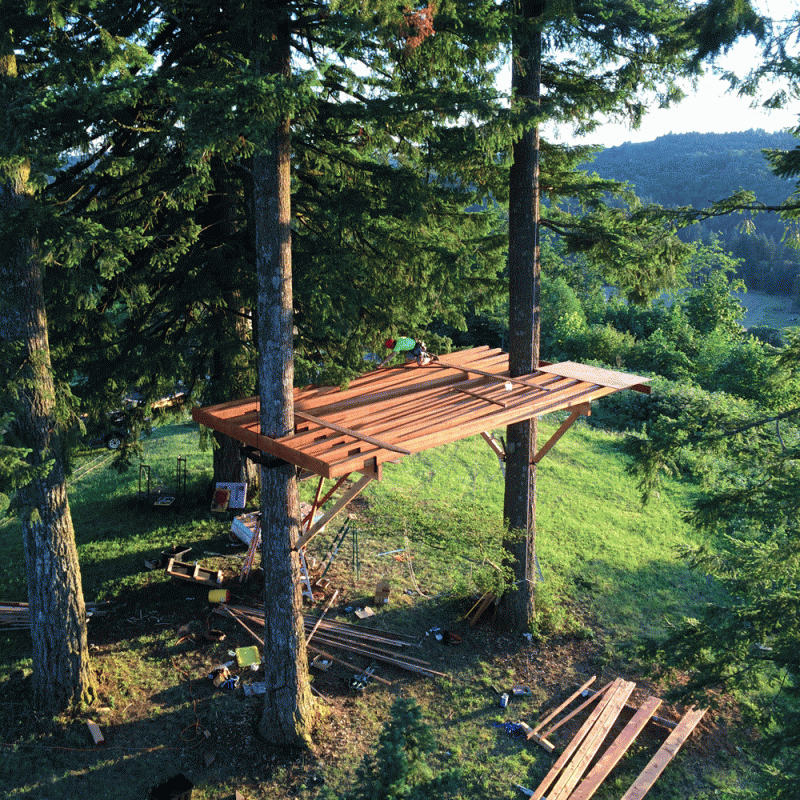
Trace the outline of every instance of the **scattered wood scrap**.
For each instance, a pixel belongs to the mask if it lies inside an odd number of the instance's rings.
[[[469,621],[470,626],[474,626],[480,618],[490,606],[496,602],[497,598],[493,592],[485,592],[465,615],[464,619]]]
[[[589,800],[648,723],[656,719],[655,712],[661,703],[660,698],[649,696],[639,708],[629,705],[628,700],[636,685],[619,678],[590,695],[581,705],[550,726],[545,727],[579,697],[588,692],[588,687],[596,678],[592,678],[527,733],[527,739],[532,739],[552,753],[554,745],[546,738],[581,711],[596,703],[595,707],[560,755],[535,791],[530,794],[532,800],[539,800],[547,794],[547,800]],[[705,714],[705,709],[691,709],[674,728],[667,739],[621,800],[641,800]],[[626,708],[636,708],[633,716],[609,745],[606,741],[622,710]]]
[[[213,587],[221,585],[223,581],[223,575],[221,571],[204,568],[196,564],[191,564],[180,562],[174,558],[170,558],[166,568],[166,573],[175,578]]]
[[[29,604],[26,602],[0,601],[0,628],[5,629],[17,629],[21,630],[30,628],[30,621]],[[102,612],[98,611],[97,604],[92,602],[85,603],[87,619]]]
[[[307,647],[310,653],[321,656],[360,674],[364,670],[342,657],[331,655],[330,650],[338,651],[363,657],[428,677],[446,677],[444,673],[432,669],[428,662],[408,654],[408,649],[420,646],[409,637],[399,633],[366,628],[350,624],[323,619],[323,615],[305,615],[304,622],[307,635]],[[255,607],[223,605],[214,609],[215,613],[226,614],[234,618],[258,642],[262,641],[258,634],[264,629],[263,610]],[[371,676],[377,681],[388,684],[389,682],[377,676]]]

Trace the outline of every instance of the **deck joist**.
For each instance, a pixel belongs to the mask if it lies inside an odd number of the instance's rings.
[[[295,433],[274,439],[260,433],[258,396],[192,410],[195,421],[254,448],[326,478],[337,477],[355,472],[378,474],[383,463],[514,423],[562,410],[574,409],[610,394],[626,389],[649,392],[644,377],[568,362],[541,365],[537,372],[509,379],[508,355],[500,350],[482,347],[449,354],[426,366],[411,365],[374,370],[351,381],[347,387],[307,387],[294,390]]]

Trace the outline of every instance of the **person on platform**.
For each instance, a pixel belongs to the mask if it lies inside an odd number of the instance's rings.
[[[399,337],[398,339],[388,338],[384,344],[391,351],[380,365],[381,367],[387,364],[395,354],[400,353],[404,354],[406,364],[410,364],[414,362],[423,365],[436,358],[428,353],[424,342],[408,337]]]

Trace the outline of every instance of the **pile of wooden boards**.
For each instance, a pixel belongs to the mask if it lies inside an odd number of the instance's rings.
[[[444,673],[432,669],[427,661],[417,658],[408,653],[421,645],[404,634],[322,619],[322,615],[305,615],[304,620],[307,637],[307,648],[310,653],[320,656],[357,673],[363,673],[363,667],[351,663],[341,653],[363,657],[427,677],[445,677]],[[220,604],[213,610],[217,613],[231,617],[241,625],[258,643],[263,645],[263,640],[256,631],[263,635],[264,618],[262,609],[250,606]],[[373,674],[373,680],[389,685],[389,681]],[[341,651],[335,657],[329,650]]]
[[[530,796],[535,800],[545,797],[549,800],[589,800],[650,720],[655,720],[673,728],[670,734],[642,772],[623,796],[622,800],[641,800],[705,714],[705,709],[690,709],[677,724],[653,716],[661,701],[658,697],[649,696],[611,743],[599,754],[623,707],[634,708],[626,703],[635,688],[634,683],[619,678],[611,682],[557,722],[552,721],[585,691],[593,678],[543,720],[526,735],[552,752],[553,746],[546,737],[595,702],[596,706],[553,765],[538,787]]]
[[[0,601],[0,628],[5,629],[30,629],[30,624],[29,606],[27,602]],[[85,606],[87,614],[87,618],[91,617],[96,611],[96,603],[87,602]]]

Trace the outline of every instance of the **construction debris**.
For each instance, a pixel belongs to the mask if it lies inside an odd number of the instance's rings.
[[[191,564],[180,562],[174,558],[170,558],[167,564],[166,573],[172,577],[187,581],[209,586],[217,586],[223,583],[223,574],[221,571],[208,569],[202,567],[197,564]]]
[[[592,703],[597,704],[535,791],[530,795],[533,800],[539,800],[547,793],[548,800],[589,800],[651,719],[661,702],[658,697],[649,696],[611,743],[601,752],[606,739],[635,688],[635,684],[619,678],[608,684],[548,729],[544,727],[587,690],[588,686],[595,680],[594,676],[527,734],[527,739],[532,739],[552,753],[554,746],[546,737]],[[706,712],[692,709],[682,719],[624,796],[622,800],[641,800]]]
[[[309,652],[360,674],[364,672],[362,668],[330,653],[330,649],[343,651],[428,677],[445,677],[444,673],[432,669],[427,661],[407,655],[404,651],[420,645],[403,634],[360,627],[346,623],[324,620],[320,617],[306,615],[304,622],[307,634],[307,645]],[[213,612],[232,616],[259,644],[263,645],[263,639],[255,632],[264,630],[263,610],[255,607],[223,605],[214,607]],[[389,681],[372,674],[371,679],[389,685]],[[310,640],[312,631],[314,636],[313,644]]]
[[[492,592],[485,592],[465,615],[464,619],[469,621],[470,626],[474,626],[490,606],[494,605],[497,601],[497,596]]]
[[[379,606],[387,604],[389,599],[391,589],[391,585],[389,581],[384,579],[382,579],[377,582],[375,590],[375,604]]]
[[[15,629],[22,630],[30,628],[30,623],[29,604],[26,602],[4,601],[0,601],[0,628],[5,629]],[[85,602],[87,620],[94,616],[99,616],[103,613],[99,607],[105,605],[104,603]]]
[[[86,724],[91,735],[96,746],[105,742],[105,739],[99,727],[94,721],[88,720]]]

